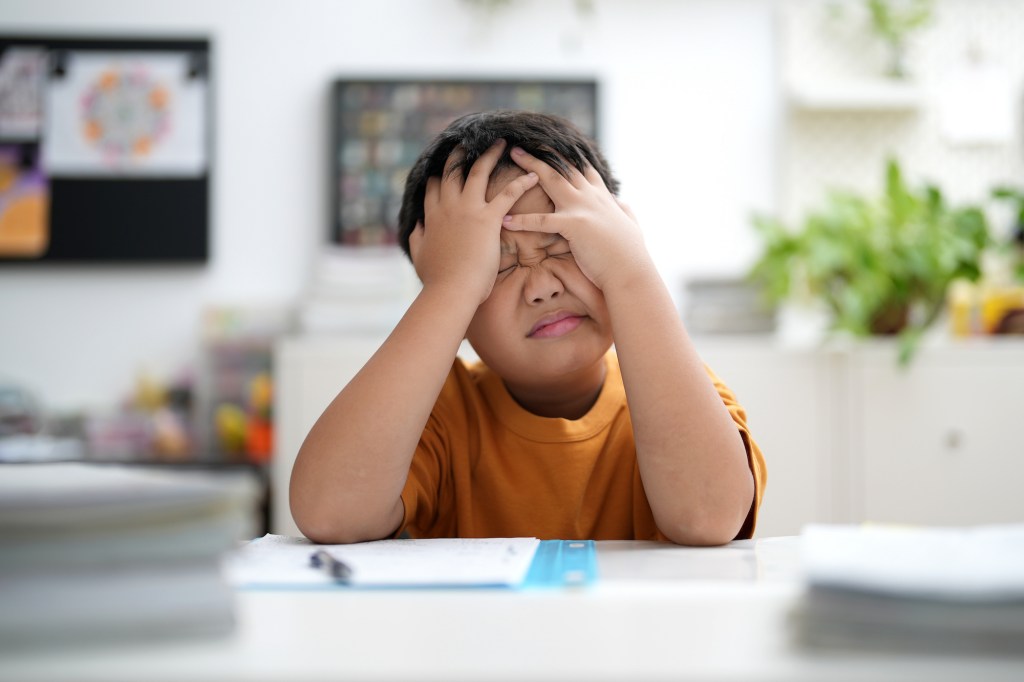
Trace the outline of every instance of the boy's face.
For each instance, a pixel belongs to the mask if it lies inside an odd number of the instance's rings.
[[[483,361],[510,385],[541,387],[564,379],[566,375],[591,370],[612,344],[611,324],[603,294],[579,269],[565,239],[556,234],[503,230],[501,234],[502,258],[491,294],[479,307],[467,331],[467,338]],[[540,186],[535,186],[522,196],[508,213],[553,213],[554,205]],[[488,188],[487,201],[522,170],[509,168],[498,174]]]

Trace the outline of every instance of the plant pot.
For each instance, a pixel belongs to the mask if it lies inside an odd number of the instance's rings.
[[[895,335],[899,333],[907,326],[909,319],[909,306],[903,302],[894,302],[884,306],[875,312],[870,321],[869,328],[873,335]]]

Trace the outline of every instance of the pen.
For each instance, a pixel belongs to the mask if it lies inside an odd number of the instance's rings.
[[[313,553],[310,558],[310,566],[324,571],[335,580],[341,582],[347,581],[352,576],[352,570],[350,566],[330,554],[326,551],[321,549]]]

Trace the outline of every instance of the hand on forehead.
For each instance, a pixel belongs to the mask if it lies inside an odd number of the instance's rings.
[[[529,189],[511,208],[507,213],[512,214],[541,213],[549,213],[554,212],[555,206],[545,191],[538,185]],[[489,182],[484,199],[489,202],[510,182],[527,173],[523,169],[516,167],[506,167],[495,172]]]

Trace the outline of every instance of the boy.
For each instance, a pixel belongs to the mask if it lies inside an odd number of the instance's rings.
[[[527,537],[571,539],[655,539],[690,545],[716,545],[752,535],[765,480],[764,463],[734,396],[703,366],[644,245],[636,218],[613,196],[618,187],[598,149],[564,119],[522,111],[471,114],[455,121],[430,144],[409,173],[399,219],[401,242],[424,286],[382,347],[325,410],[302,445],[291,476],[291,510],[298,526],[312,540],[324,543],[358,542],[406,534],[416,537]],[[471,343],[482,363],[469,365],[456,356],[463,337]]]

